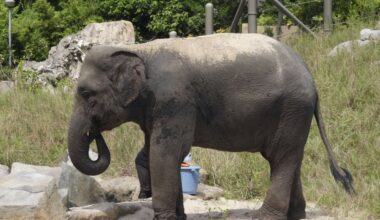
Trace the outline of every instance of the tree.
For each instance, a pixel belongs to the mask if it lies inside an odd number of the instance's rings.
[[[36,0],[31,7],[28,7],[22,11],[22,13],[15,16],[13,33],[14,39],[15,56],[22,59],[26,59],[41,60],[45,59],[51,46],[57,41],[59,36],[55,35],[58,20],[55,16],[55,12],[53,7],[45,0]]]
[[[69,0],[65,1],[60,1],[59,6],[60,10],[56,12],[56,16],[59,18],[58,27],[60,31],[60,38],[79,31],[84,28],[87,24],[97,22],[102,22],[103,18],[98,15],[99,5],[101,1],[99,0],[88,1],[84,0]]]

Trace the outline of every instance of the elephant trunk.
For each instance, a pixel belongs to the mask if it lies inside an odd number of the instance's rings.
[[[100,132],[90,132],[91,123],[79,114],[74,113],[71,120],[68,135],[68,147],[69,155],[74,166],[81,172],[87,175],[97,175],[103,173],[108,167],[110,163],[110,152],[107,145],[104,140]],[[91,142],[95,139],[98,151],[98,158],[94,161],[90,159],[89,154],[89,149]]]

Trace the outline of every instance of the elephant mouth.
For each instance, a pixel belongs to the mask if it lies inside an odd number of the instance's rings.
[[[113,116],[106,119],[106,120],[101,117],[95,117],[91,118],[91,125],[89,131],[89,132],[94,133],[99,133],[105,131],[109,131],[119,126],[125,122],[126,120],[118,114],[116,114],[112,112],[110,112],[109,115],[113,115]]]

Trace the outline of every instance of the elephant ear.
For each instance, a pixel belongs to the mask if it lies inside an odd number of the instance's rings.
[[[112,54],[111,57],[116,65],[109,77],[117,91],[118,91],[118,95],[123,106],[125,107],[134,100],[135,100],[140,93],[143,89],[146,81],[145,66],[143,60],[139,56],[134,53],[126,51],[119,51]]]

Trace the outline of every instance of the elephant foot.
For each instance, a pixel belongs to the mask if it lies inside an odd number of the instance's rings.
[[[288,220],[297,220],[306,218],[306,213],[305,211],[306,207],[306,203],[303,197],[300,199],[291,201],[290,206],[288,210],[287,217],[288,215]]]
[[[287,220],[287,216],[283,213],[271,207],[265,203],[264,203],[260,209],[259,210],[259,220]]]
[[[187,218],[186,214],[179,216],[177,216],[177,220],[186,220]]]
[[[152,192],[150,191],[142,191],[144,190],[140,191],[139,195],[138,196],[139,199],[146,199],[151,197],[152,196]]]
[[[154,218],[153,220],[177,220],[177,218],[176,214],[174,210],[173,211],[169,210],[159,210],[155,209],[154,212],[155,213]]]
[[[306,212],[304,210],[296,211],[290,210],[288,213],[288,220],[294,220],[305,219],[306,217]]]

